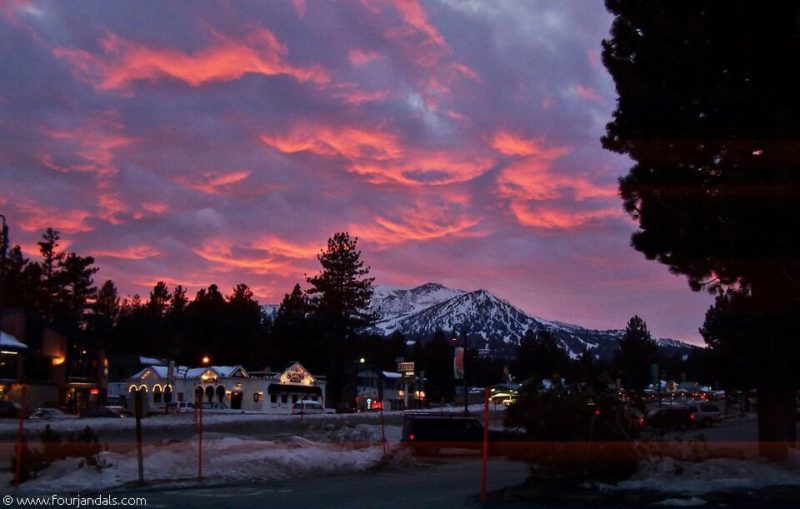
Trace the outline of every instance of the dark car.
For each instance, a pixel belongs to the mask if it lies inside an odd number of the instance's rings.
[[[475,418],[456,416],[409,415],[405,417],[401,441],[406,445],[412,447],[416,452],[435,453],[442,448],[474,448],[480,446],[483,439],[483,427],[480,421]]]
[[[81,418],[123,418],[128,416],[123,413],[114,409],[103,407],[88,407],[80,410],[78,416]]]
[[[683,407],[666,407],[653,410],[645,417],[643,424],[654,429],[686,429],[694,425],[696,421],[696,415],[687,408]]]
[[[19,418],[19,407],[15,403],[7,401],[0,401],[0,418]]]
[[[447,415],[414,414],[405,416],[401,442],[418,453],[429,454],[437,453],[442,449],[480,449],[484,436],[484,428],[480,420],[476,418],[457,415]],[[488,440],[492,443],[491,450],[492,454],[501,453],[506,449],[502,446],[506,442],[514,442],[523,438],[522,434],[507,431],[493,430],[488,431]]]

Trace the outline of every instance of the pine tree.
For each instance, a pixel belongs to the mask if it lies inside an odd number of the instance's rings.
[[[316,276],[307,277],[307,282],[312,286],[307,292],[312,298],[313,309],[312,314],[324,334],[336,339],[346,339],[356,332],[373,323],[377,316],[369,310],[370,301],[373,291],[372,285],[374,278],[368,276],[370,268],[365,266],[357,246],[358,238],[351,238],[347,232],[335,233],[328,241],[327,248],[317,256],[323,270]]]
[[[652,338],[645,321],[636,314],[628,322],[622,338],[619,343],[616,355],[617,368],[622,372],[622,381],[627,388],[640,391],[648,385],[651,379],[651,366],[657,359],[658,351],[657,344]]]

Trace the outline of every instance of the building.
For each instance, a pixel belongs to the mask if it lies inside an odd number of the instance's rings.
[[[32,408],[46,406],[67,408],[72,411],[96,404],[107,383],[107,362],[101,351],[86,342],[73,338],[69,338],[53,329],[40,315],[20,309],[3,310],[2,325],[3,329],[0,341],[0,399],[21,402],[23,387],[25,391],[25,407]]]
[[[355,400],[357,410],[362,411],[383,409],[388,410],[400,410],[404,408],[403,391],[401,384],[402,373],[384,371],[369,367],[363,367],[357,372],[356,381],[356,393]]]
[[[325,405],[325,380],[311,374],[298,362],[294,362],[281,372],[273,373],[249,373],[241,366],[173,367],[158,365],[148,366],[127,380],[129,400],[133,400],[133,393],[144,392],[145,411],[164,411],[170,402],[193,402],[200,397],[208,406],[233,410],[289,414],[294,403],[304,399],[317,401]]]

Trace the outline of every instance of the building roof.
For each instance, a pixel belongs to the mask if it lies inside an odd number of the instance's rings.
[[[392,379],[398,379],[402,377],[401,373],[385,371],[382,371],[382,373],[385,378]]]
[[[0,331],[0,347],[5,348],[22,349],[26,349],[29,347],[23,343],[13,336],[5,332]]]
[[[236,371],[241,370],[245,377],[248,377],[247,373],[240,364],[235,366],[211,366],[190,368],[186,366],[176,366],[174,376],[176,378],[191,379],[200,378],[202,374],[209,370],[213,371],[221,378],[226,378],[232,376]],[[144,375],[146,371],[150,370],[156,374],[159,378],[168,378],[168,366],[160,365],[150,365],[135,374],[130,378],[140,378]]]

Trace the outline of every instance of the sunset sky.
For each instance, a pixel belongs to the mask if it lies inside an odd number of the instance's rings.
[[[378,284],[409,287],[431,281],[466,290],[484,288],[537,316],[597,328],[622,328],[633,313],[643,317],[655,335],[702,342],[697,332],[711,297],[691,292],[685,281],[628,247],[635,223],[624,214],[615,186],[631,162],[601,149],[600,138],[616,102],[615,88],[600,59],[601,43],[612,22],[601,1],[434,0],[362,1],[121,2],[13,0],[0,2],[0,211],[8,219],[12,244],[21,244],[27,256],[38,257],[36,242],[48,225],[61,231],[63,248],[96,258],[98,283],[112,278],[123,294],[147,294],[157,280],[196,289],[216,282],[226,294],[238,282],[250,284],[261,303],[277,303],[292,286],[320,268],[315,256],[335,231],[354,234]]]

